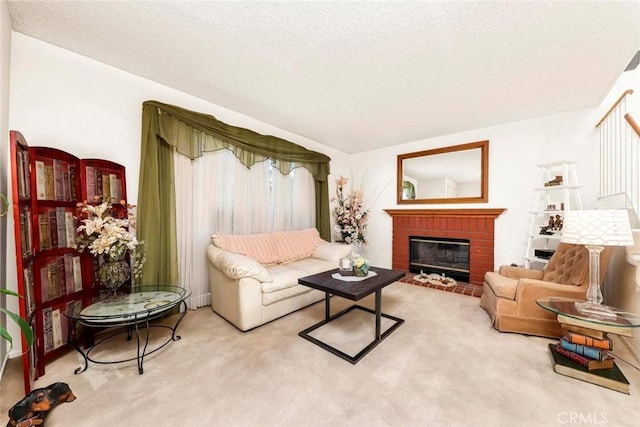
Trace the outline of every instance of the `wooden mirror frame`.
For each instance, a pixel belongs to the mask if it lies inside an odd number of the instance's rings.
[[[440,204],[463,203],[488,203],[488,158],[489,140],[481,141],[446,147],[417,152],[402,154],[397,156],[397,204]],[[420,199],[403,199],[403,161],[405,160],[442,154],[452,153],[474,149],[480,149],[480,163],[479,167],[481,172],[480,195],[476,197],[451,197]]]

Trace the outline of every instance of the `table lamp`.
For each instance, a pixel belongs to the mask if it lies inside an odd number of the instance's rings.
[[[587,292],[587,301],[582,303],[576,303],[576,307],[582,314],[609,317],[615,317],[615,315],[608,307],[602,305],[603,298],[599,284],[600,274],[599,270],[600,262],[600,252],[607,246],[632,246],[634,243],[627,212],[626,210],[577,210],[565,212],[563,224],[561,242],[580,245],[585,245],[589,252],[590,265],[589,284]]]

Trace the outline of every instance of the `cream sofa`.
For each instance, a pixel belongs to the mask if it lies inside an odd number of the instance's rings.
[[[229,235],[219,234],[213,235],[207,250],[212,309],[242,331],[246,331],[278,318],[323,299],[324,293],[298,284],[298,278],[337,268],[339,258],[350,255],[351,248],[347,245],[327,242],[321,239],[317,230],[311,228],[303,230],[243,235]]]

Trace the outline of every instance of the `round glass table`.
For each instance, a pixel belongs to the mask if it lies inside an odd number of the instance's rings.
[[[609,306],[603,305],[606,310],[601,313],[595,312],[591,313],[582,311],[575,305],[583,301],[570,298],[558,297],[544,297],[536,300],[537,304],[544,309],[555,313],[558,317],[559,322],[563,319],[568,321],[568,323],[583,323],[585,327],[592,327],[595,329],[599,327],[614,333],[618,328],[623,329],[640,327],[640,316],[634,313],[627,312],[621,309]]]
[[[136,360],[139,374],[143,374],[143,364],[145,356],[149,355],[159,350],[171,342],[180,340],[180,336],[175,334],[187,311],[186,299],[191,295],[189,290],[181,286],[163,285],[155,286],[137,286],[129,294],[125,294],[94,303],[84,308],[75,310],[65,314],[71,319],[69,337],[77,337],[76,328],[79,325],[90,328],[116,328],[114,332],[89,345],[83,350],[77,341],[73,339],[75,348],[83,356],[85,366],[75,369],[76,374],[86,371],[89,362],[100,364],[110,364],[126,362]],[[130,341],[135,331],[137,346],[136,356],[115,360],[103,361],[92,359],[91,352],[98,346],[122,334],[126,334],[126,340]],[[171,334],[152,349],[149,349],[150,328],[162,328],[170,330]],[[168,315],[176,308],[180,313],[174,325],[168,325],[159,323],[151,323],[151,321]],[[141,328],[143,332],[141,338]]]

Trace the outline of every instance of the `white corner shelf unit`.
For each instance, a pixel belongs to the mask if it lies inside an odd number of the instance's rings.
[[[530,213],[530,220],[524,262],[524,267],[542,269],[557,247],[561,237],[564,212],[570,210],[582,210],[582,203],[579,191],[581,187],[578,183],[574,161],[561,161],[538,164],[538,185],[534,189],[534,200],[533,207]]]

